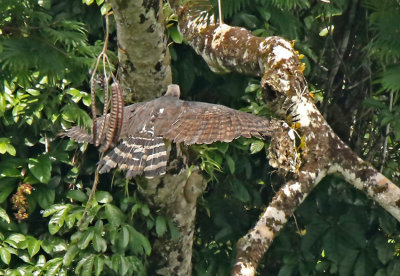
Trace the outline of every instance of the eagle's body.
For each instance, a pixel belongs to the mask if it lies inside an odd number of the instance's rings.
[[[163,138],[178,143],[183,143],[187,145],[196,144],[208,144],[218,141],[229,142],[241,136],[249,138],[253,136],[259,138],[270,134],[278,126],[272,123],[267,119],[219,105],[192,101],[184,101],[179,99],[179,85],[170,85],[165,96],[150,101],[129,105],[124,108],[122,127],[119,138],[122,142],[104,157],[101,163],[101,173],[106,172],[117,166],[127,171],[126,177],[130,178],[142,173],[149,178],[166,173],[167,155]],[[78,127],[74,127],[66,131],[65,135],[79,142],[92,142],[93,138],[86,130]],[[103,123],[104,117],[100,117],[96,121],[97,127]],[[104,134],[99,143],[105,140]]]

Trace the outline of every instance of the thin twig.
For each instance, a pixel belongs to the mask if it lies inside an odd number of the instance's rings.
[[[86,218],[87,212],[92,203],[93,198],[99,182],[99,171],[101,167],[100,162],[99,163],[96,169],[95,176],[92,188],[87,202],[82,216],[78,224],[78,227],[80,227]],[[101,153],[100,160],[100,161],[103,159],[104,153]]]
[[[390,131],[390,123],[388,123],[386,127],[386,130],[384,143],[382,159],[380,171],[382,173],[384,167],[385,161],[386,163],[387,152],[388,138]],[[390,91],[390,96],[389,109],[390,113],[392,111],[393,101],[393,91]]]
[[[92,69],[91,82],[90,80],[91,88],[91,105],[93,121],[92,128],[93,144],[98,144],[96,139],[97,135],[97,129],[96,120],[97,114],[96,109],[95,82],[95,78],[98,67],[101,59],[103,58],[103,67],[105,71],[105,67],[104,60],[104,56],[107,56],[107,52],[109,36],[109,15],[108,13],[105,17],[106,21],[106,31],[104,43],[103,48],[101,52],[98,56],[93,71]],[[100,134],[99,139],[100,140],[101,139],[101,135]],[[107,86],[108,84],[109,83],[104,84]]]
[[[224,24],[223,21],[222,12],[222,8],[221,1],[223,0],[218,0],[219,17],[219,21],[220,25]]]

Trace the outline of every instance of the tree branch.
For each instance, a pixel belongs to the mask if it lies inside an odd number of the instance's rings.
[[[294,123],[288,121],[293,130],[282,131],[281,137],[272,137],[269,159],[271,165],[281,170],[292,173],[294,178],[279,191],[254,228],[238,242],[237,260],[231,275],[254,275],[259,261],[268,248],[274,238],[294,211],[327,173],[340,172],[350,184],[363,191],[400,221],[400,189],[371,166],[355,155],[332,130],[314,104],[308,93],[307,85],[302,73],[304,68],[291,44],[282,38],[278,37],[258,38],[245,29],[216,23],[214,17],[204,13],[195,16],[189,6],[179,7],[177,1],[169,1],[172,7],[178,15],[180,32],[197,53],[202,56],[212,70],[218,73],[235,72],[262,77],[261,84],[269,106],[279,115],[286,113],[288,105],[298,121]],[[287,137],[290,131],[296,132],[302,143],[296,144],[294,137],[292,143],[288,143]]]
[[[319,174],[315,177],[311,177],[311,174],[300,174],[299,179],[290,181],[283,186],[277,193],[254,227],[243,237],[237,242],[237,251],[236,262],[232,270],[232,275],[255,275],[258,263],[271,244],[273,240],[287,222],[297,208],[316,185],[326,174],[326,170],[322,171],[315,171]]]

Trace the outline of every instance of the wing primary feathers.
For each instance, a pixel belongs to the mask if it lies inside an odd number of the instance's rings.
[[[100,161],[101,168],[99,173],[105,173],[116,167],[126,171],[126,177],[131,178],[142,173],[147,179],[166,173],[167,153],[163,138],[178,143],[182,142],[187,145],[198,144],[208,144],[218,141],[229,142],[241,136],[248,138],[253,137],[262,138],[269,135],[281,127],[279,121],[267,119],[219,105],[197,102],[184,101],[179,99],[179,86],[171,86],[165,96],[154,100],[123,107],[122,91],[118,84],[112,84],[111,89],[111,113],[96,119],[94,125],[94,139],[84,128],[74,127],[65,131],[64,136],[68,136],[79,142],[94,142],[103,145],[101,150],[105,150],[122,139],[123,140]]]

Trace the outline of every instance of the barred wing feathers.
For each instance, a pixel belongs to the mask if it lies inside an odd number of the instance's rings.
[[[149,178],[166,173],[167,154],[163,138],[178,143],[183,143],[187,145],[196,144],[208,144],[218,141],[229,142],[241,136],[248,138],[253,136],[259,138],[271,135],[280,125],[274,121],[270,121],[264,118],[236,110],[220,105],[205,103],[179,100],[178,96],[167,95],[151,101],[131,105],[124,108],[122,128],[119,137],[122,141],[100,161],[101,168],[100,173],[105,173],[116,167],[127,171],[126,177],[131,178],[142,173]],[[73,127],[63,134],[79,142],[92,142],[92,137],[84,128]],[[98,126],[103,122],[104,116],[95,120]],[[103,143],[107,140],[104,134],[99,143]],[[107,127],[109,118],[107,115],[105,124]]]
[[[209,144],[218,141],[229,142],[241,136],[248,138],[253,136],[259,138],[270,135],[272,131],[278,127],[278,125],[273,125],[271,122],[264,118],[229,108],[224,106],[199,102],[194,102],[175,100],[180,102],[179,107],[169,110],[167,106],[164,111],[165,116],[161,116],[156,120],[155,127],[155,134],[163,137],[177,143],[183,142],[187,145],[196,144]]]

